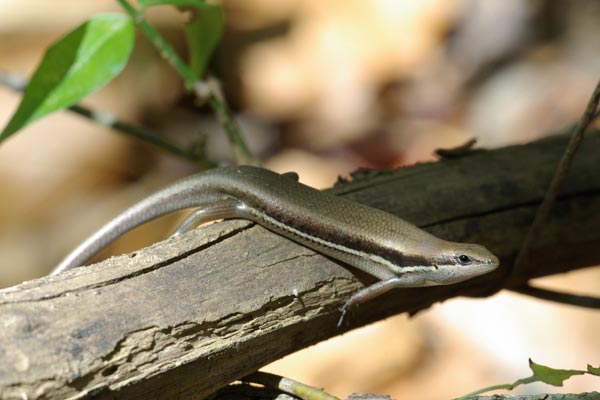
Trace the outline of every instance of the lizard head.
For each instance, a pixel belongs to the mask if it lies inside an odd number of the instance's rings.
[[[444,246],[444,250],[438,253],[435,258],[435,269],[428,278],[429,283],[435,285],[453,284],[459,282],[493,271],[499,266],[499,262],[498,258],[483,246],[476,244],[454,243],[448,242],[450,246]]]

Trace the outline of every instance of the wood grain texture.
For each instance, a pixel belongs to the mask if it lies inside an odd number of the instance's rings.
[[[336,327],[340,307],[349,295],[373,279],[246,221],[223,221],[133,253],[57,276],[40,278],[0,292],[0,399],[62,399],[91,398],[148,399],[203,398],[233,380],[287,354],[350,329],[399,313],[416,311],[454,296],[483,296],[526,282],[529,278],[557,273],[600,263],[600,133],[588,134],[548,224],[534,247],[528,267],[503,280],[506,269],[454,286],[397,290],[361,306],[343,330]],[[498,255],[504,267],[511,263],[546,188],[566,140],[563,136],[527,145],[474,153],[466,157],[419,165],[390,172],[366,172],[357,174],[354,180],[331,189],[334,193],[396,214],[445,239],[481,243]]]

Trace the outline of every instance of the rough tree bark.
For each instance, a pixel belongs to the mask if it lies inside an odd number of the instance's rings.
[[[600,264],[600,135],[594,131],[585,140],[551,218],[532,251],[527,267],[503,280],[545,190],[567,139],[559,137],[527,145],[473,153],[460,158],[418,165],[396,171],[358,174],[353,182],[341,184],[332,189],[336,194],[395,213],[445,239],[482,243],[500,257],[503,266],[494,273],[453,286],[397,290],[361,306],[345,328],[336,328],[340,307],[350,294],[373,279],[246,221],[224,221],[133,253],[53,277],[44,277],[0,292],[0,399],[58,399],[95,398],[146,399],[203,398],[224,385],[300,348],[396,313],[417,311],[454,296],[488,296],[501,289],[515,287],[532,278]]]

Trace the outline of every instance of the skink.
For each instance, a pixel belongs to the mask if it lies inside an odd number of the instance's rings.
[[[380,281],[353,294],[343,307],[344,312],[351,306],[365,302],[393,288],[402,287],[419,287],[454,284],[490,272],[498,267],[499,260],[483,246],[446,241],[432,235],[394,215],[323,192],[297,182],[297,176],[282,175],[257,167],[241,166],[214,169],[182,179],[138,202],[114,218],[72,251],[51,273],[56,274],[81,265],[97,252],[126,232],[146,222],[175,211],[194,207],[199,208],[182,225],[176,233],[181,233],[202,223],[219,219],[243,218],[253,221],[274,232],[372,275]]]

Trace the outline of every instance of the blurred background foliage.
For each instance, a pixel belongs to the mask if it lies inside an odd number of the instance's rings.
[[[434,159],[434,149],[457,146],[474,137],[480,146],[489,148],[530,141],[558,132],[578,119],[598,78],[600,67],[600,3],[596,1],[354,0],[222,0],[227,25],[211,69],[220,80],[252,151],[270,168],[280,172],[296,170],[304,183],[323,188],[358,167],[391,168]],[[455,300],[435,307],[412,320],[400,316],[313,348],[275,364],[271,370],[344,396],[352,391],[387,393],[396,398],[440,399],[459,395],[475,388],[527,375],[527,358],[560,368],[581,368],[600,359],[599,316],[590,311],[544,303],[515,295],[501,294],[484,301]],[[46,274],[71,248],[118,211],[164,184],[196,170],[195,165],[63,111],[30,126],[0,147],[0,288]],[[209,109],[195,106],[193,98],[184,92],[181,81],[145,38],[138,33],[134,53],[123,74],[82,103],[140,124],[184,146],[201,140],[210,161],[233,162],[227,139]],[[0,72],[31,74],[47,46],[95,13],[121,10],[115,0],[74,1],[0,0]],[[167,6],[149,10],[147,17],[183,56],[186,48],[182,22],[186,16]],[[166,217],[130,234],[102,255],[121,253],[161,239],[177,222]],[[598,271],[586,271],[545,281],[546,286],[597,292],[600,287]],[[17,106],[20,96],[0,87],[0,124],[4,125]],[[583,377],[570,380],[564,391],[590,391],[596,382]],[[558,390],[535,385],[527,390]]]

